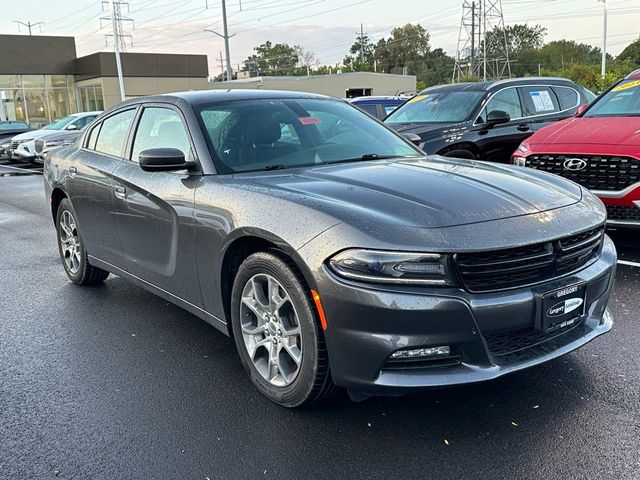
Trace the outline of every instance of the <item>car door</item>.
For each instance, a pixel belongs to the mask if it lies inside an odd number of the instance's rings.
[[[478,132],[478,139],[476,143],[480,151],[480,159],[485,160],[504,163],[509,162],[511,155],[522,141],[531,134],[531,125],[523,109],[518,88],[514,86],[501,89],[492,95],[475,123],[480,125]],[[496,125],[488,129],[482,127],[487,118],[487,114],[493,111],[503,111],[508,113],[511,120],[505,123]]]
[[[113,183],[112,174],[121,162],[127,140],[137,109],[129,107],[115,112],[93,126],[84,139],[82,147],[75,152],[68,167],[68,178],[65,188],[76,213],[81,235],[89,255],[116,266],[122,267],[123,263],[122,252],[113,212]]]
[[[573,88],[562,86],[533,86],[521,87],[521,91],[523,100],[523,107],[531,119],[532,130],[535,132],[550,124],[572,116],[581,102],[580,94]]]
[[[135,132],[128,148],[127,159],[119,165],[114,173],[114,208],[118,231],[124,254],[126,271],[149,283],[198,306],[202,304],[200,289],[194,281],[197,277],[194,248],[193,229],[193,211],[195,184],[198,176],[183,170],[179,171],[151,172],[142,170],[138,162],[139,154],[146,149],[166,147],[179,149],[185,154],[185,158],[194,160],[192,141],[182,114],[175,106],[167,104],[149,104],[142,108],[136,121]]]

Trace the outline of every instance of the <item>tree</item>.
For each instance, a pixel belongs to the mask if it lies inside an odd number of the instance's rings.
[[[272,44],[272,42],[268,41],[254,49],[255,54],[248,57],[244,62],[245,68],[251,72],[256,72],[260,75],[289,75],[294,74],[299,61],[299,58],[294,47],[281,43]]]
[[[624,62],[628,62],[633,65],[634,69],[640,67],[640,36],[639,38],[626,47],[618,56],[616,60]]]
[[[374,55],[375,47],[367,35],[358,35],[354,44],[350,47],[349,54],[344,57],[343,64],[350,67],[354,71],[374,71]]]
[[[381,39],[375,46],[374,58],[378,62],[379,70],[389,73],[402,73],[405,66],[411,74],[420,75],[425,69],[425,59],[430,50],[430,46],[429,42],[430,38],[429,33],[420,25],[408,24],[402,27],[396,28],[391,31],[391,37],[387,39]]]
[[[531,26],[524,24],[516,24],[502,28],[496,27],[492,30],[486,33],[487,53],[488,57],[497,57],[504,56],[504,44],[506,35],[507,50],[509,55],[509,59],[516,59],[523,50],[530,49],[539,49],[543,46],[546,33],[546,28],[539,25]]]
[[[296,56],[298,57],[298,63],[296,71],[296,74],[301,75],[307,75],[310,71],[313,64],[315,60],[315,55],[311,52],[306,50],[302,47],[296,44],[293,48]]]

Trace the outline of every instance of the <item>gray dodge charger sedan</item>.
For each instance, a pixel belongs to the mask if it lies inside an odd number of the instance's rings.
[[[581,346],[611,329],[612,320],[606,308],[615,273],[616,251],[604,231],[605,209],[597,198],[573,182],[539,171],[474,161],[427,157],[408,141],[344,101],[308,94],[264,91],[184,92],[129,100],[100,115],[75,144],[52,151],[44,162],[45,188],[56,230],[60,255],[67,276],[79,286],[100,283],[111,273],[123,277],[182,307],[234,338],[241,362],[254,385],[272,401],[292,408],[321,398],[344,386],[354,399],[409,392],[422,388],[484,381],[556,358]]]

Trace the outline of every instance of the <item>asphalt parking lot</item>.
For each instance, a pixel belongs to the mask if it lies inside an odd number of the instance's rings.
[[[70,478],[289,479],[342,478],[640,479],[640,301],[640,243],[637,232],[612,232],[620,253],[616,286],[610,306],[616,322],[612,332],[577,351],[551,363],[488,383],[433,391],[400,398],[376,398],[353,404],[344,393],[326,403],[293,412],[276,406],[258,394],[243,372],[232,341],[196,317],[113,275],[99,288],[79,288],[68,282],[58,258],[53,227],[37,169],[0,165],[0,431],[0,478]]]

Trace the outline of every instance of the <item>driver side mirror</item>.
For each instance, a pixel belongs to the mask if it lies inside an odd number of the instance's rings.
[[[581,115],[589,106],[589,104],[581,104],[577,109],[574,115],[575,116],[577,117]]]
[[[72,124],[65,126],[65,130],[73,131],[78,129],[77,125],[73,124]]]
[[[486,129],[490,129],[497,125],[507,123],[511,120],[509,113],[499,110],[493,110],[488,113],[486,121],[484,127]]]
[[[185,160],[184,154],[181,150],[173,148],[152,148],[144,150],[140,153],[138,158],[139,164],[142,170],[151,172],[160,171],[172,171],[192,168],[193,164]]]
[[[422,140],[420,136],[414,133],[405,133],[401,135],[403,136],[403,137],[414,145],[419,147],[422,142]]]

